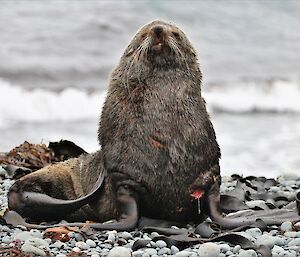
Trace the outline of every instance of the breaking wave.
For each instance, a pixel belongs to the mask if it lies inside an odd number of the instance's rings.
[[[270,82],[249,82],[233,83],[232,85],[218,86],[214,87],[203,93],[208,105],[208,107],[212,112],[241,113],[300,113],[300,85],[299,81],[275,80]]]
[[[8,124],[6,123],[19,122],[45,122],[74,121],[84,119],[88,119],[97,117],[101,111],[100,106],[102,106],[105,97],[105,93],[93,93],[89,94],[88,92],[72,88],[67,88],[59,92],[55,92],[44,89],[39,89],[27,90],[21,87],[13,85],[4,80],[0,80],[0,128]]]
[[[84,119],[94,119],[98,117],[105,98],[105,92],[89,93],[87,91],[71,88],[67,88],[59,92],[55,92],[44,89],[34,89],[30,90],[14,85],[4,80],[0,80],[0,127],[6,126],[4,124],[15,122],[45,122],[74,121]],[[207,88],[203,93],[208,105],[208,109],[212,112],[239,113],[269,112],[276,113],[283,113],[287,112],[294,113],[300,113],[300,89],[298,81],[287,81],[280,80],[268,83],[259,83],[255,82],[221,86],[207,86]]]

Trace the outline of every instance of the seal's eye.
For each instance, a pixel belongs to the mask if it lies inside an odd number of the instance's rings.
[[[144,40],[146,38],[147,34],[145,33],[141,35],[141,39]]]
[[[180,39],[180,37],[179,33],[175,32],[172,32],[173,36],[177,39]]]

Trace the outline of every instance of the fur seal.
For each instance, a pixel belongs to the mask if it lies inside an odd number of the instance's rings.
[[[161,21],[154,21],[141,28],[131,41],[111,75],[107,96],[103,108],[98,131],[98,138],[103,150],[91,155],[84,155],[76,159],[48,167],[24,177],[13,185],[8,195],[10,209],[15,210],[22,215],[35,219],[39,217],[52,219],[66,215],[82,206],[80,215],[81,219],[88,217],[100,222],[111,219],[118,219],[110,224],[92,223],[91,227],[102,229],[131,229],[135,227],[141,215],[157,219],[185,222],[189,221],[200,222],[202,217],[199,212],[206,213],[226,227],[230,228],[245,224],[245,219],[234,222],[223,217],[219,207],[219,189],[221,181],[219,161],[221,153],[201,92],[202,75],[197,60],[196,52],[184,33],[177,26]],[[257,217],[246,218],[247,224],[254,223]],[[60,213],[53,211],[56,207],[61,209]],[[72,223],[78,225],[83,223]]]

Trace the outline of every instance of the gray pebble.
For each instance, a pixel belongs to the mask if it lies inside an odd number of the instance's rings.
[[[77,253],[80,253],[81,251],[81,249],[77,247],[73,247],[75,248],[72,248],[72,252],[73,251]]]
[[[33,253],[40,256],[46,256],[46,254],[44,250],[40,249],[37,247],[28,243],[24,243],[21,248],[21,250],[27,253]]]
[[[130,233],[125,231],[126,232],[123,232],[119,234],[120,236],[121,237],[125,239],[125,240],[132,239],[133,238],[131,234]]]
[[[79,241],[78,243],[77,241],[75,245],[77,245],[75,246],[81,249],[82,250],[86,250],[90,248],[90,246],[84,242],[83,241]]]
[[[68,235],[70,238],[74,238],[75,236],[75,232],[69,232]]]
[[[160,249],[159,249],[157,253],[157,255],[160,255],[158,256],[166,254],[171,254],[171,250],[169,248],[165,247],[164,247]]]
[[[153,238],[159,236],[159,233],[155,232],[152,232],[150,235],[150,236],[153,240]],[[300,226],[300,225],[299,224],[299,226]]]
[[[172,245],[170,249],[171,249],[171,254],[175,255],[175,254],[179,252],[179,250],[176,246]]]
[[[67,255],[63,254],[59,253],[61,254],[57,254],[56,257],[67,257]]]
[[[82,235],[78,233],[75,233],[74,238],[75,236],[76,241],[83,241],[84,239]]]
[[[227,244],[220,244],[219,247],[221,252],[225,252],[225,253],[229,251],[230,251],[230,246]]]
[[[238,255],[238,257],[257,257],[257,253],[253,250],[252,249],[250,250],[241,251]]]
[[[285,232],[289,231],[293,231],[293,226],[291,222],[289,221],[285,221],[287,222],[283,222],[280,227],[281,231]]]
[[[274,192],[275,193],[280,191],[280,188],[276,186],[271,186],[273,187],[270,187],[269,191],[272,192]]]
[[[265,245],[271,248],[273,248],[273,247],[275,244],[275,239],[276,237],[271,236],[267,234],[263,234],[259,240],[258,240],[257,244],[260,245]]]
[[[50,246],[50,247],[54,247],[59,249],[60,248],[65,245],[64,243],[60,241],[57,241],[51,245]]]
[[[8,236],[3,236],[5,237],[1,238],[2,243],[8,244],[12,242],[12,238],[11,238]]]
[[[157,250],[152,248],[146,248],[144,251],[144,252],[149,254],[150,256],[155,255],[157,255]]]
[[[203,244],[199,247],[198,254],[202,257],[218,257],[219,253],[220,255],[220,250],[219,245],[218,245],[214,243],[208,242]]]
[[[166,247],[167,246],[166,242],[162,241],[164,240],[159,240],[157,241],[156,242],[156,247],[161,248]]]
[[[288,244],[288,246],[300,246],[300,238],[294,238],[296,239],[292,239]]]
[[[272,254],[276,253],[279,254],[285,250],[281,247],[276,245],[275,244],[272,250]]]
[[[188,251],[183,250],[183,251],[178,252],[174,255],[177,257],[189,257],[192,253]]]
[[[246,230],[246,233],[250,234],[252,237],[256,238],[256,239],[262,235],[262,231],[258,228],[253,228]]]
[[[290,238],[294,238],[298,237],[298,232],[294,231],[288,231],[284,233],[284,236]]]
[[[147,253],[145,253],[141,256],[144,257],[149,257],[151,256]]]
[[[92,254],[91,257],[100,257],[100,255],[98,254]]]
[[[86,244],[93,248],[96,247],[96,243],[92,240],[91,239],[87,239],[86,242]]]
[[[134,251],[132,254],[133,257],[143,257],[141,256],[145,253],[141,250],[136,250],[138,251]]]
[[[236,245],[233,249],[232,252],[234,253],[238,253],[240,251],[241,247],[240,245]]]

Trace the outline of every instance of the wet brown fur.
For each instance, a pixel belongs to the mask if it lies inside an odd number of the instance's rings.
[[[216,140],[215,133],[205,106],[205,102],[201,94],[201,84],[202,76],[194,49],[184,33],[174,25],[159,21],[155,21],[146,25],[136,34],[123,55],[118,65],[112,73],[106,101],[103,108],[99,129],[99,140],[102,146],[105,166],[113,181],[119,182],[120,177],[135,185],[133,189],[138,192],[141,215],[170,220],[197,220],[197,203],[190,196],[192,190],[197,188],[208,189],[219,177],[220,171],[219,166],[220,150]],[[162,49],[159,53],[151,48],[157,41],[162,41]],[[154,31],[157,26],[162,27],[163,32],[159,40]]]

